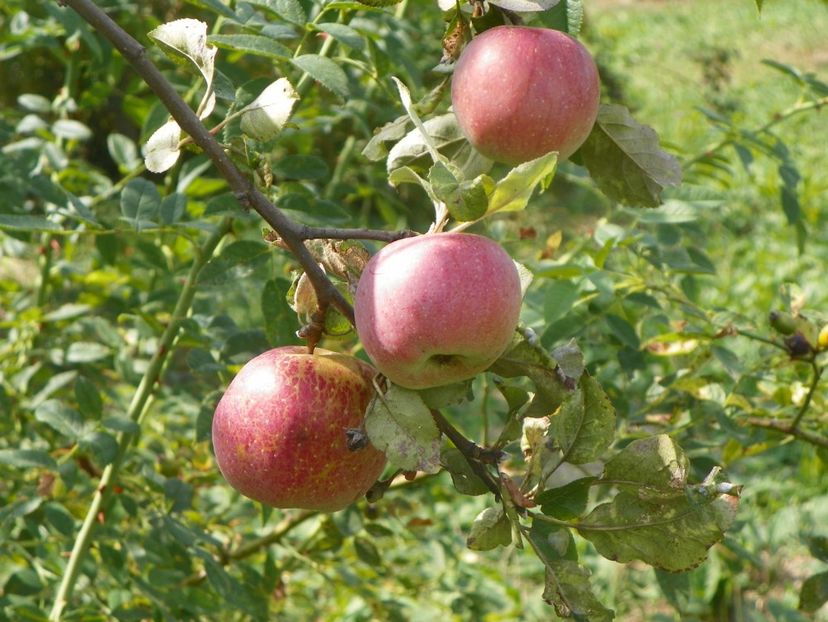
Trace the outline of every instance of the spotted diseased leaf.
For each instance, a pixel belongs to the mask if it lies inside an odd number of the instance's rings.
[[[682,176],[681,167],[677,159],[663,150],[659,144],[658,136],[652,128],[638,123],[622,105],[601,105],[595,125],[589,137],[579,150],[580,156],[600,189],[610,198],[618,202],[634,206],[655,207],[661,204],[661,193],[665,187],[679,186]]]
[[[645,500],[669,499],[684,496],[689,466],[689,462],[683,451],[669,435],[662,434],[634,441],[606,463],[603,479],[611,481],[618,487]]]
[[[680,572],[694,568],[705,559],[708,549],[720,540],[735,518],[739,501],[733,494],[720,494],[706,502],[697,502],[686,496],[654,503],[627,492],[620,492],[612,501],[598,506],[578,525],[579,533],[593,543],[599,553],[609,559],[623,563],[638,559],[657,568],[673,572]]]
[[[588,375],[583,375],[576,389],[570,393],[552,418],[549,432],[563,452],[565,461],[575,464],[583,464],[597,459],[607,450],[615,435],[615,410],[597,380]]]
[[[511,524],[502,507],[498,506],[483,510],[475,519],[467,539],[468,549],[480,551],[492,550],[498,546],[508,546],[512,540],[512,533]]]
[[[452,479],[455,489],[462,494],[473,496],[485,494],[489,492],[487,485],[476,475],[461,452],[455,448],[447,448],[441,454],[441,464],[449,473]]]
[[[434,474],[440,469],[440,433],[427,407],[418,393],[392,384],[383,396],[377,396],[372,402],[368,409],[365,420],[365,429],[374,447],[385,453],[391,465],[407,471],[421,471]]]
[[[592,591],[590,580],[590,571],[575,562],[567,560],[558,560],[546,564],[545,585],[542,597],[548,603],[554,607],[557,614],[562,618],[593,622],[609,622],[614,620],[614,611],[605,608],[598,600]]]

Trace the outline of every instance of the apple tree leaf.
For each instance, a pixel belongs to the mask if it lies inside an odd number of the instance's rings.
[[[552,352],[552,356],[557,362],[561,372],[573,386],[579,381],[585,369],[584,356],[576,341],[573,339],[568,342],[556,348]]]
[[[524,376],[531,379],[536,389],[532,402],[522,414],[526,417],[540,417],[549,415],[558,409],[570,391],[565,384],[556,362],[543,347],[524,334],[519,334],[511,346],[489,369],[492,373],[509,378]]]
[[[561,0],[490,0],[490,4],[497,6],[508,11],[523,12],[539,12],[544,11],[558,4]],[[439,7],[444,11],[449,11],[457,6],[456,0],[438,0]]]
[[[485,483],[476,475],[463,455],[457,448],[445,448],[441,454],[441,464],[450,475],[455,488],[459,493],[467,495],[476,496],[488,493],[489,489]]]
[[[432,417],[429,409],[417,392],[391,384],[387,392],[382,396],[377,396],[370,405],[365,420],[365,428],[371,442],[376,448],[385,453],[390,464],[402,470],[435,473],[440,470],[440,433]]]
[[[468,380],[456,383],[423,389],[418,391],[423,400],[428,407],[434,409],[440,409],[448,406],[460,404],[468,401],[473,398],[472,386],[474,378]]]
[[[374,134],[362,150],[362,155],[372,161],[378,161],[384,158],[389,153],[385,147],[385,142],[397,141],[401,140],[406,134],[408,125],[410,121],[408,115],[402,115],[396,119],[387,123],[381,127],[374,130]]]
[[[122,218],[127,221],[138,231],[156,226],[155,220],[159,214],[161,203],[161,197],[154,183],[142,178],[137,178],[130,181],[123,190],[121,194],[121,206]]]
[[[305,54],[291,58],[291,62],[329,90],[345,100],[348,99],[350,92],[347,75],[343,69],[335,62],[327,57],[315,54]]]
[[[294,105],[299,98],[291,83],[285,78],[280,78],[267,86],[253,102],[242,109],[241,114],[241,129],[247,135],[262,141],[270,140],[279,134],[290,116]]]
[[[568,560],[558,560],[546,564],[545,585],[542,597],[545,601],[553,606],[559,617],[594,622],[609,622],[615,619],[614,612],[604,607],[593,593],[589,578],[590,574],[589,570],[581,566],[577,562]]]
[[[665,434],[635,440],[606,463],[602,479],[610,480],[622,490],[636,495],[641,499],[653,501],[684,496],[689,466],[689,462],[683,451],[673,439]]]
[[[801,588],[800,593],[799,610],[810,613],[814,613],[822,607],[828,600],[828,572],[823,572],[811,576],[804,581]]]
[[[679,186],[682,176],[681,167],[677,159],[663,150],[659,144],[658,136],[652,128],[638,123],[624,106],[612,104],[600,106],[596,123],[591,133],[579,150],[580,157],[601,190],[612,200],[635,206],[656,207],[661,204],[661,193],[666,186]]]
[[[501,505],[483,510],[475,519],[467,539],[468,549],[480,551],[492,550],[498,546],[508,546],[512,540],[512,530],[510,522]]]
[[[597,459],[608,448],[614,437],[615,429],[615,410],[597,380],[585,374],[581,378],[576,389],[569,394],[551,420],[549,433],[556,441],[563,452],[563,460],[575,464],[583,464]]]
[[[724,532],[733,524],[739,501],[733,494],[722,494],[701,502],[691,499],[690,495],[655,503],[649,502],[627,492],[620,492],[610,502],[599,505],[577,526],[579,533],[593,543],[599,553],[608,559],[624,563],[637,559],[666,571],[677,572],[693,569],[704,560],[710,547],[722,539]]]
[[[460,222],[474,221],[480,218],[487,212],[488,204],[488,196],[495,187],[494,181],[486,175],[481,175],[470,181],[464,181],[461,172],[453,166],[438,160],[431,168],[429,172],[429,179],[434,195],[446,205],[452,218]]]
[[[524,209],[536,187],[543,182],[547,181],[555,172],[557,164],[557,152],[552,152],[535,159],[521,164],[515,167],[501,180],[496,185],[489,198],[487,214],[512,211],[519,211]]]
[[[535,502],[540,505],[543,514],[562,520],[569,520],[579,517],[585,513],[587,506],[589,491],[596,478],[592,477],[587,477],[575,480],[557,488],[547,490],[535,496]]]
[[[145,166],[150,172],[159,173],[167,171],[176,163],[180,155],[179,145],[181,141],[182,131],[177,122],[170,120],[156,130],[147,141],[143,149]]]

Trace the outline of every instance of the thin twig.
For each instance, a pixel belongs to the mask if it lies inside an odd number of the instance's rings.
[[[757,417],[750,417],[745,419],[746,423],[754,427],[762,428],[780,432],[822,448],[828,449],[828,437],[821,436],[792,426],[792,423],[765,419]]]
[[[461,453],[469,466],[495,496],[499,500],[501,496],[501,491],[498,483],[486,467],[486,464],[497,464],[500,457],[500,451],[481,447],[465,437],[445,419],[439,411],[431,409],[432,417],[439,430],[450,440]]]
[[[301,240],[325,239],[346,240],[375,240],[390,243],[402,239],[419,235],[417,232],[408,229],[395,231],[390,231],[371,229],[337,228],[327,227],[321,227],[301,226],[297,233]]]
[[[146,49],[119,26],[105,13],[90,0],[63,0],[62,3],[72,8],[97,31],[109,40],[155,93],[178,124],[207,155],[230,187],[239,203],[256,211],[280,236],[306,272],[316,292],[319,305],[323,309],[332,304],[353,324],[353,308],[327,277],[305,246],[300,235],[302,226],[289,219],[284,213],[273,205],[237,167],[202,122],[148,57]]]
[[[825,367],[819,367],[815,361],[811,361],[811,364],[813,372],[812,381],[805,399],[793,421],[790,426],[792,430],[796,430],[809,407],[822,375]]]

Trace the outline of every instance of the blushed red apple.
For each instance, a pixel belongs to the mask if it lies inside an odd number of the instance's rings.
[[[497,26],[475,37],[463,51],[457,63],[452,80],[452,103],[460,128],[473,146],[487,157],[512,166],[541,156],[552,151],[558,151],[561,160],[569,157],[587,138],[597,117],[600,92],[598,71],[592,57],[583,45],[565,33],[549,29],[518,26]]]
[[[270,350],[249,361],[236,375],[217,406],[212,424],[212,438],[218,466],[226,480],[237,490],[250,498],[275,507],[335,511],[345,507],[366,493],[383,471],[385,455],[369,444],[355,452],[348,449],[345,429],[361,427],[367,407],[373,395],[372,378],[376,373],[371,366],[353,357],[317,348],[311,355],[305,346],[287,346]]]
[[[520,277],[512,258],[493,240],[477,235],[462,233],[435,233],[396,241],[381,249],[367,264],[358,283],[354,304],[357,333],[367,353],[378,369],[394,383],[407,388],[418,389],[454,383],[471,378],[491,365],[509,345],[517,325],[522,299]]]

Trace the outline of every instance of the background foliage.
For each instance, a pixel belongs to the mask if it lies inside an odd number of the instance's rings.
[[[331,516],[266,511],[234,493],[217,474],[209,443],[210,418],[219,393],[242,363],[268,347],[295,342],[299,322],[284,300],[297,265],[263,243],[259,218],[239,211],[225,185],[200,154],[188,153],[164,176],[143,172],[140,147],[167,114],[119,55],[74,14],[53,4],[8,0],[0,10],[0,193],[0,551],[0,619],[44,619],[102,470],[115,459],[124,434],[138,434],[99,522],[65,619],[206,619],[479,620],[548,619],[552,610],[542,602],[543,568],[527,550],[468,551],[465,538],[486,497],[459,496],[445,473],[395,485],[377,505],[360,504]],[[683,163],[685,182],[657,209],[636,210],[612,204],[576,164],[562,163],[550,189],[535,197],[526,211],[492,220],[486,231],[535,272],[522,319],[549,349],[575,337],[617,411],[621,445],[647,434],[670,433],[686,449],[697,482],[716,464],[744,487],[737,524],[698,569],[677,575],[604,560],[584,540],[577,543],[599,598],[623,620],[825,620],[826,583],[828,503],[826,394],[816,364],[792,360],[767,320],[770,310],[801,311],[819,327],[825,322],[828,191],[824,154],[828,13],[824,1],[766,2],[760,15],[752,2],[628,2],[589,1],[581,37],[599,59],[605,101],[626,104]],[[193,16],[208,22],[219,46],[218,68],[245,102],[276,77],[288,76],[303,96],[290,127],[268,148],[282,208],[305,223],[424,230],[432,219],[429,201],[415,185],[388,186],[384,162],[371,162],[361,154],[376,128],[404,113],[389,75],[399,76],[418,100],[444,79],[437,71],[444,25],[438,8],[415,2],[374,10],[355,3],[267,2],[237,2],[231,9],[215,1],[128,3],[106,2],[109,14],[141,42],[195,108],[202,93],[192,75],[165,61],[145,33],[168,20]],[[193,304],[157,391],[137,423],[126,417],[136,388],[159,346],[192,263],[203,260],[209,231],[232,227],[198,281]],[[476,383],[474,402],[450,411],[458,427],[483,443],[498,437],[508,408],[490,378]],[[316,81],[301,77],[312,61],[290,62],[299,45],[306,55],[325,51],[336,63],[313,68]],[[823,444],[762,427],[801,414],[801,429]],[[233,107],[233,88],[219,93],[219,109]],[[260,162],[250,161],[251,174],[267,175]],[[356,348],[353,338],[332,344],[338,349]],[[222,38],[255,33],[260,39]]]

